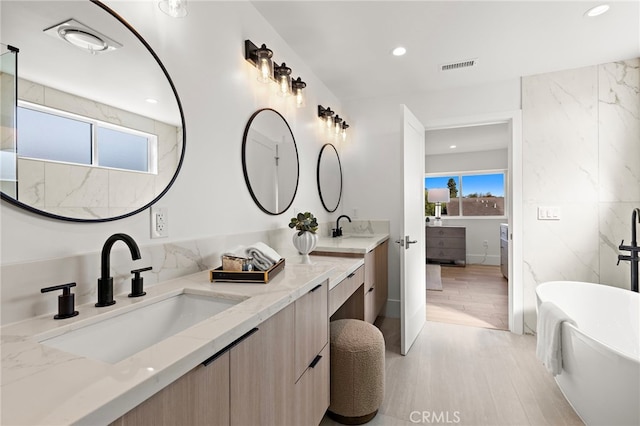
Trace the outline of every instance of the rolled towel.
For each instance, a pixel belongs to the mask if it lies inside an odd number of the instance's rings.
[[[561,348],[562,338],[562,323],[567,322],[576,326],[576,322],[563,311],[558,306],[551,302],[542,302],[538,309],[536,355],[542,362],[549,372],[555,376],[561,373],[562,369],[562,352]]]
[[[246,248],[245,251],[246,255],[253,258],[253,264],[255,269],[263,270],[263,271],[268,269],[281,259],[281,257],[277,252],[267,245],[261,242],[257,242]]]

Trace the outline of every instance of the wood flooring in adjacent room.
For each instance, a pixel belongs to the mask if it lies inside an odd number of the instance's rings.
[[[466,267],[441,265],[442,291],[427,290],[426,301],[427,320],[431,321],[465,325],[503,330],[508,330],[508,282],[502,275],[499,266],[481,265],[468,264]]]
[[[378,317],[376,324],[385,336],[385,392],[383,402],[376,417],[367,425],[376,426],[443,425],[504,426],[532,425],[537,426],[551,425],[555,426],[583,424],[565,399],[552,377],[535,357],[535,337],[530,335],[517,335],[504,331],[427,321],[407,356],[400,355],[400,319]],[[325,416],[320,426],[339,425]]]

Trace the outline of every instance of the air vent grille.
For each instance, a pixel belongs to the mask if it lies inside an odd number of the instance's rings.
[[[478,61],[477,58],[473,58],[475,59],[470,59],[441,65],[440,68],[441,71],[447,71],[460,69],[472,67],[476,66]]]

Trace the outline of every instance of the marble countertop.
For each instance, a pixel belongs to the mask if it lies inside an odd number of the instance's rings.
[[[345,253],[364,254],[372,250],[385,241],[389,239],[389,234],[348,234],[341,237],[331,238],[333,237],[320,237],[314,252],[326,252]]]
[[[312,264],[301,264],[299,256],[286,257],[285,268],[267,284],[209,282],[209,272],[205,271],[168,281],[146,288],[146,297],[132,299],[123,294],[115,296],[116,305],[97,309],[92,303],[78,306],[79,315],[69,319],[57,321],[52,318],[53,313],[1,327],[2,356],[2,374],[1,378],[2,412],[0,423],[14,425],[108,424],[116,419],[303,295],[316,285],[328,279],[331,288],[364,263],[362,258],[311,256]],[[187,292],[233,299],[243,301],[216,315],[114,364],[70,354],[38,343],[45,336],[52,337],[155,302],[166,297],[168,293],[177,294]],[[345,245],[342,249],[365,250],[377,239],[354,240],[357,244]]]

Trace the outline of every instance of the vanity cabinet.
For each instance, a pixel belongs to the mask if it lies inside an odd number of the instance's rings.
[[[226,426],[230,424],[229,361],[229,354],[227,350],[207,366],[201,364],[112,423],[111,426],[172,426],[180,424],[190,425],[203,424],[214,426]]]
[[[387,266],[388,244],[388,240],[378,246],[373,250],[365,254],[364,277],[364,320],[370,323],[374,322],[386,303],[388,295],[388,287],[387,283],[388,271]]]
[[[239,426],[254,425],[284,425],[293,423],[294,375],[294,321],[295,309],[293,303],[258,326],[258,331],[230,349],[230,424]]]
[[[111,424],[114,426],[232,425],[318,425],[329,405],[328,281],[324,281],[306,294],[271,317],[218,353],[136,407]]]

